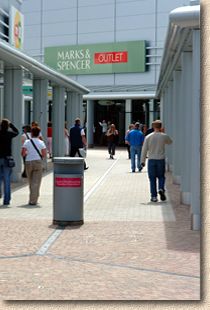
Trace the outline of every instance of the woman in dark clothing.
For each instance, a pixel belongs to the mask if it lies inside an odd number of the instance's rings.
[[[4,186],[4,197],[3,204],[5,205],[9,205],[11,197],[10,180],[12,169],[11,167],[8,167],[6,157],[12,155],[12,139],[18,135],[19,133],[18,129],[8,120],[7,119],[3,119],[0,124],[0,186],[1,186],[3,180]]]
[[[110,159],[114,159],[114,157],[113,157],[115,154],[116,145],[118,142],[118,129],[117,131],[114,124],[111,124],[109,129],[108,130],[106,134],[107,135],[108,147],[108,152],[110,155]]]

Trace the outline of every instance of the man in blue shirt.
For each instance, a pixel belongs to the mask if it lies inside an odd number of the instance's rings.
[[[137,156],[137,167],[140,173],[142,169],[140,160],[141,158],[141,151],[144,139],[144,136],[141,130],[140,129],[140,123],[138,122],[135,123],[135,128],[129,132],[129,133],[126,138],[126,140],[130,146],[131,160],[131,168],[132,172],[135,172],[136,168],[136,154]]]

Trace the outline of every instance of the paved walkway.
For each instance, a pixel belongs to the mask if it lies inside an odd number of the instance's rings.
[[[167,177],[167,202],[151,203],[146,168],[142,172],[131,173],[130,162],[127,158],[127,153],[125,149],[118,149],[115,161],[108,159],[107,151],[103,149],[89,149],[87,161],[90,168],[85,172],[84,183],[84,225],[60,228],[52,224],[52,205],[53,173],[48,173],[43,179],[39,206],[28,206],[28,185],[14,188],[11,205],[7,208],[0,204],[0,234],[1,238],[0,249],[0,298],[6,300],[198,300],[200,296],[200,257],[199,232],[190,231],[190,222],[189,207],[179,204],[179,187],[172,184],[170,173]],[[70,202],[66,201],[67,207]]]

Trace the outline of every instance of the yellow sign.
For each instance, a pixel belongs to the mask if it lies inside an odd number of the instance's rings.
[[[23,37],[24,17],[19,10],[18,11],[15,7],[11,6],[10,11],[10,25],[9,32],[10,44],[14,46],[19,49],[23,49]]]

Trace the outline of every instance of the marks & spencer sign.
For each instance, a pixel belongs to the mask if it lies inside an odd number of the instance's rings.
[[[128,42],[112,43],[98,44],[86,45],[64,46],[49,47],[45,48],[45,63],[60,72],[67,75],[84,74],[95,74],[114,73],[145,72],[145,41],[130,41]]]

